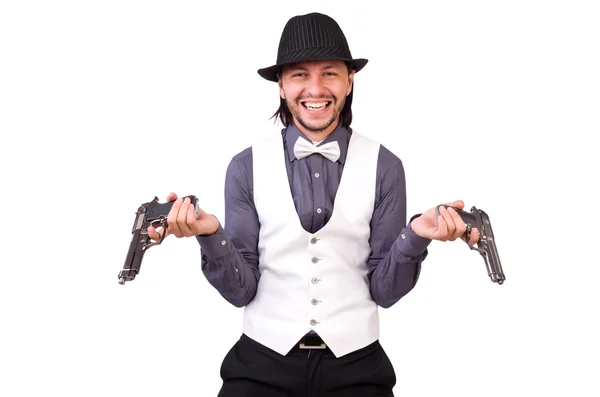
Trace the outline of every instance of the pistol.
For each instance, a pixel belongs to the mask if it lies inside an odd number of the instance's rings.
[[[123,268],[118,275],[119,284],[123,285],[128,281],[132,281],[140,271],[143,257],[147,249],[155,245],[160,245],[164,239],[166,233],[163,233],[160,241],[154,241],[148,237],[148,230],[149,226],[167,228],[167,218],[174,202],[172,201],[162,204],[158,202],[158,198],[156,196],[152,201],[142,204],[137,210],[132,230],[132,238]],[[197,198],[193,195],[182,197],[185,198],[190,198],[191,203],[195,208],[196,217],[199,210]]]
[[[436,220],[439,215],[439,206],[450,207],[455,209],[465,223],[467,228],[466,235],[466,241],[470,248],[477,251],[483,256],[488,274],[492,282],[498,283],[500,286],[505,280],[505,275],[502,268],[489,217],[485,212],[473,206],[470,213],[454,207],[442,204],[436,207]],[[470,234],[473,227],[478,229],[480,233],[480,238],[475,247],[470,244]]]

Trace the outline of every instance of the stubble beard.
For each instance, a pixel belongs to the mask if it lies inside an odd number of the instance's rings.
[[[313,133],[318,133],[322,132],[331,126],[338,118],[345,104],[345,97],[340,101],[334,96],[330,98],[321,98],[333,102],[328,106],[333,107],[332,116],[327,120],[319,124],[315,123],[311,123],[303,118],[300,109],[303,105],[299,102],[309,98],[298,98],[294,101],[286,100],[287,105],[295,120],[305,129]]]

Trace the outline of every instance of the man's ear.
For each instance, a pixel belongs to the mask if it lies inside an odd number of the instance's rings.
[[[348,96],[352,91],[353,87],[353,83],[355,74],[355,70],[353,70],[349,73],[348,80],[348,84],[346,96]]]
[[[278,84],[280,93],[280,97],[283,99],[285,99],[285,93],[283,89],[283,82],[280,74],[277,75],[278,79]]]

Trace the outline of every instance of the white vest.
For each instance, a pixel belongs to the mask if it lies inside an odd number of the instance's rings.
[[[244,308],[243,332],[251,338],[283,355],[287,354],[310,329],[314,329],[338,358],[378,340],[379,334],[379,321],[377,305],[370,296],[366,262],[371,252],[369,243],[370,225],[375,199],[377,162],[380,144],[353,131],[349,144],[348,152],[331,219],[322,229],[313,234],[303,229],[293,202],[287,174],[281,134],[275,134],[253,146],[254,200],[260,223],[260,230],[258,246],[260,278],[255,299]]]

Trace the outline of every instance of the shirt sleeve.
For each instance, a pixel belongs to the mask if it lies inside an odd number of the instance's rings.
[[[397,302],[414,288],[419,277],[422,261],[427,257],[427,248],[431,240],[418,236],[410,227],[410,222],[406,223],[406,188],[404,167],[401,161],[382,146],[382,153],[380,153],[380,162],[394,158],[396,162],[391,166],[380,167],[382,171],[377,194],[379,198],[376,203],[371,222],[371,233],[370,242],[372,250],[368,263],[370,274],[370,293],[375,302],[383,308],[389,308]]]
[[[225,183],[225,228],[221,224],[216,233],[208,236],[196,236],[201,249],[202,271],[209,282],[228,302],[237,307],[242,307],[250,303],[255,296],[260,275],[258,267],[258,247],[259,223],[252,197],[251,158],[251,152],[249,148],[241,154],[233,158],[227,169]]]

